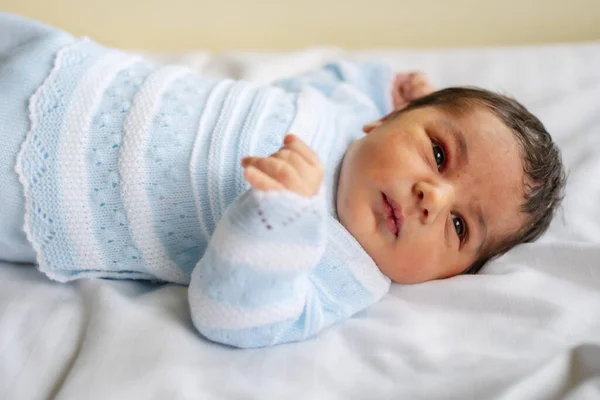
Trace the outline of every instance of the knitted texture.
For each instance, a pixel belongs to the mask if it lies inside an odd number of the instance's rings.
[[[311,337],[334,323],[342,321],[379,300],[389,288],[389,281],[343,227],[327,213],[324,191],[309,199],[287,191],[267,192],[249,190],[237,199],[220,221],[204,255],[194,270],[188,293],[193,324],[206,337],[214,341],[244,348],[260,347],[302,340]]]
[[[57,50],[73,42],[74,38],[64,32],[24,18],[8,14],[0,13],[0,142],[0,259],[7,261],[32,263],[35,259],[35,252],[27,240],[23,230],[24,218],[23,191],[14,168],[19,149],[30,128],[30,120],[26,108],[30,97],[43,82],[52,68]]]
[[[188,284],[192,320],[201,333],[212,340],[241,347],[263,346],[305,339],[381,299],[390,283],[351,235],[340,225],[335,214],[335,190],[340,162],[350,142],[361,136],[360,126],[390,110],[389,93],[392,75],[386,65],[339,63],[264,88],[246,82],[210,79],[178,66],[156,67],[132,55],[105,48],[84,38],[59,50],[52,71],[30,99],[31,128],[23,144],[16,165],[25,193],[25,230],[37,254],[40,270],[59,281],[94,277],[147,279]],[[239,159],[248,154],[263,156],[276,152],[288,131],[294,132],[314,148],[328,171],[319,195],[309,199],[285,191],[262,192],[249,189],[243,178]]]

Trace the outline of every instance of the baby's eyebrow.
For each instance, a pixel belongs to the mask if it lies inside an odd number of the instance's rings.
[[[443,123],[445,124],[456,145],[458,154],[458,158],[461,164],[468,164],[468,148],[464,133],[462,131],[453,121],[447,118],[442,118]]]

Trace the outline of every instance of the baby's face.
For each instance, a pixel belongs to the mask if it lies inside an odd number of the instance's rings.
[[[527,221],[520,209],[523,199],[524,174],[518,146],[512,132],[492,113],[477,106],[460,118],[434,107],[425,107],[404,113],[371,130],[366,136],[352,144],[344,157],[338,186],[337,211],[341,222],[377,264],[381,271],[397,283],[415,283],[458,275],[478,259],[484,249],[516,232]]]

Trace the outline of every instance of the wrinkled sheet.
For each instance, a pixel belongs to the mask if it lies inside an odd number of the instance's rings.
[[[307,342],[255,350],[236,350],[205,341],[194,331],[187,306],[185,287],[126,281],[96,280],[62,284],[49,281],[32,266],[0,264],[0,399],[283,399],[577,399],[600,398],[600,156],[600,43],[555,46],[437,51],[379,51],[347,52],[329,47],[288,53],[202,53],[147,55],[161,62],[179,62],[210,75],[244,78],[263,83],[310,68],[336,58],[379,58],[389,61],[400,71],[424,69],[437,85],[477,85],[512,95],[532,109],[544,122],[560,144],[570,175],[564,207],[547,234],[538,243],[520,246],[487,266],[478,276],[463,276],[411,286],[395,286],[382,302]]]

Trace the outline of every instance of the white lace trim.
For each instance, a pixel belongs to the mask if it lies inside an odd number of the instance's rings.
[[[76,101],[69,105],[60,138],[60,144],[57,157],[62,160],[58,174],[58,184],[61,195],[63,207],[68,209],[64,216],[68,235],[73,242],[76,260],[86,259],[85,264],[95,265],[100,271],[106,266],[99,251],[93,229],[89,200],[85,189],[88,185],[84,150],[91,121],[95,110],[103,95],[103,91],[118,72],[140,59],[114,50],[101,58],[87,71],[75,90],[73,97]],[[62,48],[57,52],[53,68],[42,84],[30,98],[29,111],[31,126],[18,154],[15,169],[24,188],[25,202],[25,219],[24,230],[36,253],[39,269],[53,279],[64,282],[77,278],[73,276],[67,275],[53,269],[47,264],[42,246],[33,233],[31,223],[33,205],[31,199],[29,182],[23,168],[25,153],[30,147],[40,122],[37,113],[37,106],[40,100],[41,93],[55,81],[59,72],[63,67],[64,57],[75,47],[90,42],[88,38],[82,38]]]
[[[62,275],[58,274],[47,265],[45,259],[41,244],[35,238],[30,225],[33,205],[31,199],[29,182],[23,170],[23,165],[27,150],[32,146],[32,142],[39,125],[39,120],[36,111],[36,107],[42,92],[50,83],[54,81],[58,72],[62,66],[61,62],[63,55],[79,44],[81,41],[76,41],[58,50],[55,60],[53,68],[42,84],[31,97],[29,101],[28,108],[29,116],[31,123],[30,129],[21,145],[17,158],[15,169],[24,190],[25,206],[24,230],[27,238],[34,248],[39,270],[47,274],[52,279],[63,282],[70,280]]]

